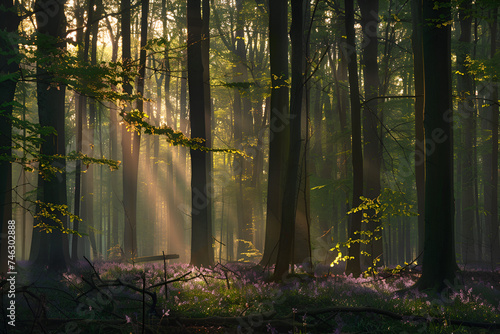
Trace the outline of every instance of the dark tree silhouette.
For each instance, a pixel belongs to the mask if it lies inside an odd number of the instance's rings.
[[[37,97],[39,122],[42,127],[51,127],[56,131],[42,136],[43,141],[39,152],[46,156],[65,155],[65,86],[57,82],[54,70],[53,59],[57,58],[57,53],[65,49],[66,20],[64,10],[65,0],[56,4],[50,1],[38,0],[35,5],[37,28],[37,50],[40,56],[48,60],[41,66],[37,66]],[[69,252],[67,236],[55,228],[50,234],[40,233],[35,228],[33,236],[33,244],[31,250],[30,259],[38,264],[46,266],[50,269],[58,271],[66,268],[66,263],[69,259]],[[37,199],[49,205],[67,205],[66,187],[65,158],[52,160],[51,165],[63,171],[47,178],[39,177]],[[58,223],[44,216],[37,221],[52,226],[57,226]],[[63,227],[67,227],[66,217],[55,209],[57,218],[62,223]],[[38,213],[49,208],[38,205],[36,209]]]
[[[423,25],[422,22],[422,11],[421,0],[411,0],[412,20],[412,25],[413,29],[412,38],[413,62],[414,71],[415,97],[415,146],[415,171],[417,195],[418,217],[418,253],[421,254],[424,248],[425,212],[425,156],[423,144],[424,140],[424,80],[423,57],[422,34]]]
[[[453,138],[451,62],[451,25],[442,23],[451,21],[451,2],[447,0],[434,1],[430,0],[423,0],[423,41],[425,92],[425,113],[424,117],[426,158],[425,227],[425,236],[422,275],[415,285],[420,289],[441,292],[448,284],[453,282],[458,269],[455,257],[454,226],[455,212],[454,208],[453,159]]]
[[[126,124],[122,124],[122,143],[123,165],[123,193],[124,223],[124,251],[126,257],[132,257],[137,256],[137,190],[138,170],[140,143],[140,133],[133,131],[127,131]],[[131,50],[130,13],[130,0],[121,0],[122,20],[122,60],[125,66],[132,66]],[[124,92],[132,95],[132,87],[128,79],[123,85]],[[124,114],[130,111],[130,107],[126,107],[123,111]]]
[[[292,76],[290,106],[290,121],[289,158],[286,170],[286,180],[283,197],[281,227],[278,248],[278,254],[274,276],[274,280],[281,280],[288,272],[290,264],[292,264],[295,242],[295,227],[300,180],[304,166],[303,152],[302,113],[304,86],[304,70],[305,56],[303,43],[304,43],[304,8],[303,0],[291,0],[292,20],[290,32],[292,51],[291,64],[292,62],[291,71]]]
[[[190,106],[190,115],[191,137],[196,138],[207,139],[207,126],[211,123],[206,119],[204,79],[203,74],[204,70],[202,56],[202,33],[201,0],[188,0],[187,5],[187,15],[188,35],[187,40],[189,100]],[[213,251],[211,245],[211,218],[209,215],[210,211],[207,206],[211,205],[207,191],[207,187],[208,175],[207,171],[208,157],[207,153],[199,150],[191,149],[191,188],[192,210],[191,214],[192,220],[191,261],[191,265],[202,266],[208,266],[212,263],[213,255]]]
[[[3,54],[0,58],[0,76],[10,76],[19,71],[19,63],[15,60],[18,52],[17,40],[8,37],[17,31],[20,20],[14,10],[13,1],[7,1],[0,10],[0,50]],[[7,247],[8,221],[12,219],[12,164],[6,160],[0,160],[0,231],[1,235],[0,242],[0,255],[3,260],[0,264],[0,273],[7,273]],[[19,75],[15,75],[11,80],[1,80],[0,86],[0,156],[10,157],[12,153],[12,125],[11,121],[14,96]]]
[[[287,154],[286,146],[288,142],[289,108],[288,67],[288,52],[287,17],[288,7],[287,0],[277,0],[269,2],[269,41],[271,84],[271,98],[269,160],[267,210],[266,225],[266,237],[263,258],[261,264],[268,265],[276,262],[278,243],[281,225]]]
[[[357,207],[362,203],[360,198],[363,194],[363,166],[362,145],[361,122],[361,108],[357,69],[357,59],[355,38],[354,19],[354,1],[345,0],[345,9],[346,43],[343,50],[348,53],[349,91],[350,89],[351,115],[352,139],[352,155],[353,177],[353,207]],[[354,242],[348,249],[348,254],[349,258],[346,263],[346,274],[352,274],[357,277],[361,274],[360,259],[360,242]],[[360,235],[354,233],[361,230],[362,213],[359,211],[352,215],[349,228],[349,238],[353,240],[359,239]]]

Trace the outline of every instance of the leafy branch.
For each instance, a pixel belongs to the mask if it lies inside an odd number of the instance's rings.
[[[373,199],[362,196],[360,198],[362,202],[359,206],[351,209],[347,214],[352,214],[362,211],[362,222],[366,223],[373,222],[377,223],[375,228],[372,230],[367,229],[362,231],[356,231],[353,233],[361,236],[357,239],[350,238],[344,242],[339,242],[330,250],[338,252],[337,256],[331,264],[331,266],[338,264],[342,261],[346,261],[353,258],[343,254],[341,249],[349,248],[352,244],[357,243],[368,244],[381,238],[381,233],[388,218],[392,216],[417,216],[418,214],[412,210],[414,205],[406,203],[403,199],[404,194],[387,188],[385,188],[380,195]],[[378,257],[373,259],[373,267],[370,267],[364,274],[376,274],[375,267],[380,258]],[[362,255],[369,257],[372,255],[365,251],[361,251]]]

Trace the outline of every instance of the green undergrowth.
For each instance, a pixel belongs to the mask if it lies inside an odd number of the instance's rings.
[[[318,269],[314,276],[300,275],[301,269],[297,267],[298,276],[279,284],[269,281],[271,272],[258,266],[220,265],[210,269],[193,267],[186,265],[170,265],[165,272],[163,265],[134,266],[120,263],[100,263],[92,267],[88,264],[56,278],[44,274],[19,276],[17,298],[19,328],[41,318],[54,319],[76,319],[58,324],[55,333],[66,332],[70,325],[84,332],[90,330],[97,333],[104,328],[114,328],[113,333],[142,333],[143,313],[143,298],[145,302],[144,312],[149,329],[153,332],[163,333],[161,326],[155,326],[160,320],[174,323],[185,318],[230,317],[237,322],[222,326],[221,333],[293,333],[500,333],[500,303],[499,292],[490,282],[477,280],[473,285],[454,284],[440,296],[430,297],[423,293],[409,289],[403,294],[400,290],[411,288],[417,276],[397,275],[386,278],[358,278],[329,274]],[[151,287],[164,282],[165,274],[168,281],[173,281],[166,286]],[[496,324],[496,328],[484,328],[479,325]],[[402,317],[397,320],[383,312]],[[277,320],[290,324],[289,329]],[[149,294],[141,293],[144,285]],[[153,310],[152,294],[156,296]],[[38,310],[42,309],[46,314],[42,316]],[[205,333],[219,333],[213,329]],[[52,327],[48,321],[45,330]]]

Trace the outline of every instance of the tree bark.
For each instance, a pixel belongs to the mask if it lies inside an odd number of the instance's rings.
[[[422,36],[423,23],[422,18],[422,0],[411,0],[413,34],[412,35],[413,64],[414,70],[415,98],[415,136],[416,140],[415,147],[415,171],[417,195],[418,225],[418,254],[422,254],[424,249],[425,212],[425,167],[424,138],[424,72]]]
[[[487,184],[490,188],[490,192],[491,196],[485,197],[486,207],[488,214],[488,226],[487,227],[489,236],[488,245],[490,264],[492,269],[496,267],[500,262],[500,244],[499,231],[498,208],[498,137],[499,123],[498,88],[498,78],[494,78],[493,82],[491,82],[491,101],[493,101],[490,106],[491,125],[491,165],[489,169],[490,173]],[[497,51],[498,13],[498,7],[494,7],[491,13],[492,21],[490,25],[491,35],[491,40],[490,59],[494,58]]]
[[[122,142],[123,164],[123,196],[124,218],[124,252],[126,257],[132,257],[137,256],[137,233],[136,229],[137,215],[137,184],[140,141],[140,135],[134,131],[127,131],[127,127],[124,123],[122,126]],[[121,25],[122,31],[122,61],[125,67],[132,66],[131,52],[130,13],[130,0],[121,0],[122,20]],[[123,85],[124,91],[128,94],[132,94],[132,87],[130,83],[130,79],[127,79]],[[128,105],[122,112],[124,115],[131,110]]]
[[[353,180],[353,198],[352,207],[357,207],[362,203],[360,198],[363,194],[363,164],[361,124],[361,119],[360,115],[361,111],[358,77],[357,59],[355,38],[354,19],[354,0],[345,0],[345,8],[346,16],[345,21],[347,39],[343,50],[347,53],[348,63],[350,99],[351,104],[352,152]],[[360,242],[354,242],[348,249],[348,256],[350,257],[347,261],[345,270],[347,275],[352,274],[356,277],[361,274],[360,259]],[[361,225],[362,215],[360,210],[356,213],[352,214],[349,230],[349,237],[352,241],[361,237],[357,232],[361,231]]]
[[[379,89],[378,48],[378,22],[379,0],[357,0],[361,11],[361,25],[364,38],[363,42],[362,59],[364,79],[365,102],[363,112],[363,129],[364,147],[363,145],[364,157],[363,164],[364,196],[373,200],[380,195],[381,187],[380,173],[382,156],[381,147],[382,139],[380,135],[378,104]],[[368,245],[368,251],[370,255],[369,265],[372,266],[378,260],[378,265],[383,265],[383,254],[382,231],[375,232],[375,228],[380,227],[381,222],[370,221],[368,225],[368,230],[374,232],[374,236],[375,239]],[[372,216],[373,212],[367,214]]]
[[[271,99],[269,157],[266,232],[266,237],[263,258],[260,263],[265,266],[276,263],[282,216],[282,210],[286,168],[289,126],[290,118],[289,109],[288,67],[288,50],[287,19],[288,7],[287,0],[275,0],[269,2],[269,44],[271,79]]]
[[[415,285],[420,290],[428,290],[440,292],[445,288],[447,282],[453,282],[458,268],[455,257],[454,226],[455,212],[454,208],[453,159],[453,136],[451,62],[451,28],[449,24],[442,24],[451,20],[450,1],[446,0],[435,1],[429,0],[423,0],[423,22],[433,22],[423,26],[423,39],[425,90],[425,112],[424,116],[425,136],[426,169],[425,216],[425,236],[422,275]]]
[[[201,47],[203,70],[204,106],[205,145],[207,147],[212,148],[212,103],[210,87],[210,0],[202,0],[202,36]],[[205,189],[208,202],[207,209],[207,216],[208,220],[207,233],[209,251],[208,255],[210,264],[214,264],[213,240],[212,238],[214,234],[212,223],[213,217],[211,196],[209,192],[213,190],[214,186],[212,177],[213,163],[213,152],[206,152],[206,184]]]
[[[190,105],[190,114],[191,136],[193,138],[207,139],[207,133],[206,120],[204,78],[203,73],[204,69],[202,59],[202,33],[201,0],[187,0],[187,17],[188,35],[187,39],[189,99]],[[191,264],[197,266],[209,266],[213,257],[209,254],[213,253],[210,240],[212,233],[208,206],[211,205],[207,191],[207,183],[208,179],[207,170],[208,154],[202,151],[191,149],[191,174],[192,224],[191,255]]]
[[[14,37],[10,40],[9,36],[17,36],[17,32],[20,21],[12,1],[8,1],[0,11],[0,48],[4,54],[0,58],[0,76],[9,76],[15,73],[19,72],[19,64],[16,57],[19,52],[17,42]],[[0,231],[1,235],[0,242],[0,254],[2,261],[0,264],[0,275],[14,270],[8,270],[7,261],[8,257],[8,221],[13,219],[12,212],[12,165],[10,161],[6,160],[0,160],[0,195]],[[11,104],[14,100],[17,81],[20,73],[19,73],[9,80],[2,80],[0,83],[0,134],[0,156],[6,158],[10,158],[12,153],[12,124],[10,118],[12,117],[13,105]]]
[[[304,146],[304,137],[302,131],[302,125],[303,119],[302,114],[304,90],[304,68],[305,64],[304,41],[304,4],[303,0],[291,0],[292,20],[290,31],[291,44],[292,48],[291,61],[291,71],[292,77],[290,103],[290,126],[288,154],[289,158],[286,171],[286,183],[285,183],[282,207],[282,215],[278,248],[278,253],[274,275],[274,280],[280,280],[288,274],[290,264],[293,272],[293,264],[296,237],[295,233],[299,192],[303,168],[305,167]]]
[[[472,21],[471,10],[472,6],[471,1],[466,1],[461,4],[459,11],[460,31],[459,46],[457,54],[457,68],[458,72],[457,83],[457,87],[459,98],[458,109],[458,113],[463,122],[463,140],[462,179],[462,187],[461,191],[462,203],[462,208],[461,212],[462,220],[461,236],[462,244],[462,263],[467,264],[475,260],[474,215],[474,211],[473,166],[473,133],[475,113],[475,106],[473,98],[475,95],[473,88],[473,80],[467,68],[468,63],[466,58],[471,56],[471,27]]]
[[[252,178],[250,164],[246,157],[236,156],[234,163],[239,189],[237,194],[238,228],[237,259],[246,259],[244,253],[249,251],[249,242],[253,241],[253,234],[254,228],[252,218],[252,212],[251,189]],[[251,103],[249,96],[249,91],[243,87],[237,87],[234,89],[235,99],[234,107],[235,119],[234,135],[237,147],[245,151],[246,143],[252,134]],[[233,69],[233,78],[234,82],[244,83],[248,82],[247,60],[246,51],[244,29],[244,25],[243,0],[236,0],[236,19],[235,46],[232,50],[236,58],[236,63]]]
[[[65,86],[58,84],[53,69],[37,66],[37,95],[39,122],[42,127],[53,127],[57,132],[42,136],[43,142],[41,146],[40,153],[47,156],[60,155],[65,156]],[[49,1],[43,0],[37,0],[35,4],[37,31],[39,35],[37,50],[42,57],[53,58],[55,50],[65,48],[66,21],[64,11],[64,1],[55,5]],[[64,270],[69,260],[69,252],[67,240],[67,235],[63,235],[59,230],[55,229],[51,233],[41,236],[35,231],[39,247],[32,249],[30,259],[39,265],[47,266],[51,270],[57,271]],[[38,192],[37,199],[49,205],[67,205],[66,186],[66,178],[65,171],[67,161],[63,158],[53,160],[52,165],[62,170],[62,173],[58,173],[47,179],[38,178],[43,181],[38,185]],[[62,223],[63,227],[67,227],[67,218],[57,211],[56,216]],[[56,227],[58,223],[46,218],[42,218],[38,221]]]
[[[83,114],[82,116],[85,100],[85,98],[77,92],[75,92],[75,105],[76,127],[76,152],[79,152],[83,153],[82,145],[83,137]],[[79,216],[81,219],[81,178],[82,164],[81,160],[76,160],[75,177],[74,206],[73,214]],[[72,235],[71,261],[76,261],[79,259],[78,250],[80,241],[81,241],[80,237],[76,235]],[[84,8],[77,3],[75,6],[76,26],[80,27],[84,25]],[[76,33],[76,41],[78,48],[78,58],[83,59],[83,30],[79,29]],[[73,230],[80,231],[79,221],[74,221],[73,226]]]

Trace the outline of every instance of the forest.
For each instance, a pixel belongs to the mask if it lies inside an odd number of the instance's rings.
[[[0,0],[0,253],[1,333],[487,333],[500,332],[500,230],[498,188],[499,154],[500,2],[494,0]]]

